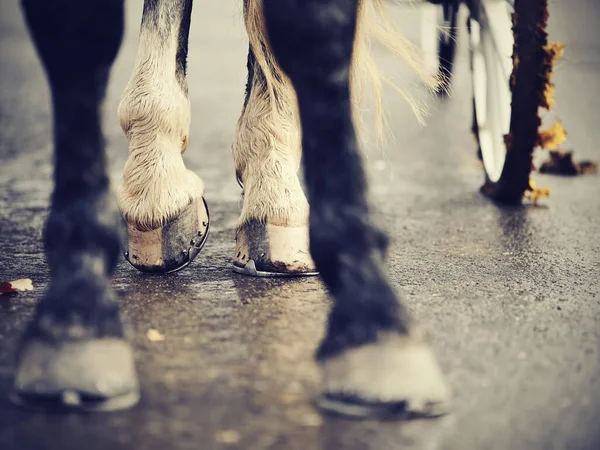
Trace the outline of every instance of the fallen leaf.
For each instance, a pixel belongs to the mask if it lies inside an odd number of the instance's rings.
[[[165,336],[155,329],[148,329],[147,333],[146,334],[147,339],[152,342],[160,342],[165,340]]]
[[[237,431],[233,430],[221,430],[216,433],[214,437],[216,442],[223,444],[234,444],[238,443],[240,439],[240,435]]]
[[[542,106],[549,110],[555,103],[555,87],[552,82],[552,78],[556,61],[564,55],[565,44],[558,42],[551,42],[543,48],[546,54],[544,63],[545,69],[545,77],[546,79],[544,92]]]
[[[302,426],[309,427],[319,427],[324,423],[320,415],[315,413],[311,411],[298,411],[293,414],[291,418],[298,424]]]
[[[17,292],[12,286],[10,282],[4,282],[0,283],[0,294],[4,295],[5,294],[10,294],[17,293]]]
[[[538,188],[533,180],[530,177],[529,184],[529,190],[525,191],[524,198],[533,202],[537,204],[538,200],[542,198],[549,198],[551,193],[551,188]]]
[[[554,84],[549,82],[545,85],[544,92],[544,102],[542,106],[549,110],[550,109],[554,106],[556,102],[555,97],[555,91],[556,89]]]
[[[539,169],[540,173],[559,175],[571,175],[571,176],[595,173],[598,171],[598,167],[596,163],[589,161],[573,162],[573,151],[550,151],[550,160],[543,163]]]
[[[550,42],[544,49],[551,57],[553,62],[555,62],[559,59],[564,55],[565,45],[564,43],[558,42]]]
[[[298,403],[302,400],[304,399],[304,395],[302,393],[296,392],[284,392],[279,398],[280,402],[285,405],[289,405]]]
[[[14,281],[8,282],[4,282],[0,283],[0,294],[13,294],[19,291],[29,291],[34,289],[33,287],[32,280],[27,278],[22,278],[24,279],[19,279]]]
[[[543,148],[549,150],[556,150],[559,146],[565,142],[567,138],[566,131],[560,121],[558,121],[552,126],[546,129],[539,132],[539,145]]]

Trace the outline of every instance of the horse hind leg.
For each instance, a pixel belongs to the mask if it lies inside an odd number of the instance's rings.
[[[290,81],[279,71],[272,54],[266,35],[262,10],[262,1],[250,0],[245,2],[245,21],[250,43],[248,62],[248,78],[246,98],[233,143],[234,162],[238,179],[243,188],[243,208],[237,225],[234,270],[243,274],[257,276],[300,276],[313,275],[317,273],[310,255],[308,243],[308,219],[309,207],[298,176],[301,157],[300,133],[295,94]]]

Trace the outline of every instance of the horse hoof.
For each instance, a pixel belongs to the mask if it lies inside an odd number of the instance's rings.
[[[178,271],[188,266],[199,253],[206,241],[209,233],[210,219],[207,203],[203,198],[194,200],[182,212],[178,217],[159,228],[151,230],[140,230],[135,224],[127,223],[127,237],[124,255],[127,261],[134,267],[142,272],[155,273],[170,273]]]
[[[435,417],[449,413],[451,393],[434,356],[427,344],[411,337],[398,334],[387,333],[379,338],[377,342],[356,348],[349,348],[341,354],[320,361],[325,391],[317,401],[317,405],[325,412],[355,418],[402,419]]]
[[[308,226],[297,227],[279,226],[253,220],[243,224],[236,232],[236,254],[233,265],[233,270],[241,274],[258,277],[289,277],[314,276],[318,274],[309,252],[308,235]]]
[[[74,341],[57,344],[52,344],[34,340],[26,344],[20,356],[11,399],[18,405],[38,410],[109,411],[130,408],[140,400],[139,385],[134,365],[133,353],[130,345],[124,340],[115,338],[103,338],[94,340]]]

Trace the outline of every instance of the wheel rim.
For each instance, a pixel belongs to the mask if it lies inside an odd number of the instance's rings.
[[[506,156],[504,137],[510,130],[511,94],[509,82],[512,70],[512,55],[514,39],[512,32],[512,2],[505,0],[483,0],[479,3],[478,20],[470,19],[471,58],[473,78],[473,92],[479,142],[486,174],[490,181],[495,182],[500,180]]]

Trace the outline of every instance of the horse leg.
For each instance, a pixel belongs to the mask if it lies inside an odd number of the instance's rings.
[[[118,261],[120,244],[119,231],[120,218],[109,194],[109,180],[106,172],[100,108],[104,96],[110,69],[120,46],[123,29],[123,0],[90,0],[83,2],[76,0],[23,0],[22,4],[29,29],[47,74],[52,95],[54,126],[54,189],[51,200],[51,210],[45,226],[44,239],[51,275],[49,289],[38,305],[33,319],[24,336],[18,357],[14,399],[22,403],[92,410],[120,409],[135,404],[140,396],[131,347],[125,340],[117,301],[109,283],[109,277]]]
[[[204,188],[201,179],[185,167],[182,156],[187,147],[190,124],[190,105],[187,89],[187,64],[188,38],[191,19],[192,0],[145,0],[142,19],[138,52],[133,73],[122,96],[118,112],[121,125],[129,141],[129,156],[124,169],[123,179],[117,189],[117,202],[127,225],[126,258],[134,267],[146,272],[172,272],[187,266],[199,252],[205,242],[208,231],[208,210],[202,197]]]
[[[365,195],[366,184],[352,119],[350,93],[350,70],[356,27],[358,0],[264,0],[264,11],[269,41],[279,64],[292,81],[297,94],[302,133],[303,163],[310,207],[310,250],[317,267],[334,300],[326,335],[317,352],[317,359],[323,373],[324,391],[319,403],[324,409],[355,416],[379,416],[398,413],[411,415],[434,416],[447,412],[450,393],[437,362],[429,347],[415,327],[384,274],[384,259],[388,238],[372,224]]]
[[[295,94],[290,81],[277,72],[266,36],[261,1],[245,0],[244,5],[245,22],[250,44],[248,63],[248,79],[245,103],[238,124],[233,146],[234,159],[238,180],[243,187],[243,207],[237,226],[234,270],[244,274],[258,276],[290,276],[315,275],[316,271],[308,249],[308,219],[309,207],[298,177],[301,157],[300,135]]]

